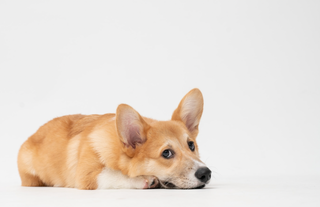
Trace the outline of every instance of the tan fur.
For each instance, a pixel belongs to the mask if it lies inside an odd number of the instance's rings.
[[[104,167],[121,171],[123,174],[133,178],[139,176],[155,176],[166,181],[170,177],[175,178],[180,187],[184,189],[183,172],[191,170],[195,160],[200,162],[196,137],[198,133],[198,125],[201,117],[203,102],[201,92],[197,89],[193,89],[184,97],[175,111],[170,121],[158,121],[142,117],[130,107],[126,105],[120,105],[116,114],[94,115],[72,115],[55,118],[44,125],[21,146],[18,157],[18,165],[22,186],[50,186],[73,187],[81,189],[97,189],[97,177]],[[130,146],[123,137],[127,133],[126,129],[121,128],[120,124],[126,121],[119,114],[124,113],[125,110],[130,111],[131,116],[138,116],[137,122],[139,123],[140,134],[143,139],[135,148]],[[184,107],[182,110],[183,100],[191,97],[199,101],[195,104],[190,102],[197,111],[195,125],[190,128],[186,125],[183,115],[181,111],[189,109]],[[172,159],[164,159],[161,155],[165,149],[173,149],[176,156]],[[187,146],[187,140],[194,141],[196,149],[193,153]]]

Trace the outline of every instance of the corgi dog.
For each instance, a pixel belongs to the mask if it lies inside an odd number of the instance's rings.
[[[199,159],[199,150],[196,140],[199,125],[203,110],[203,96],[199,89],[194,89],[185,95],[169,121],[159,121],[141,116],[138,112],[128,105],[122,103],[118,106],[115,114],[93,115],[69,115],[53,119],[39,128],[37,132],[21,145],[18,156],[18,168],[21,179],[22,186],[49,186],[68,187],[91,190],[96,189],[125,188],[143,189],[154,188],[179,188],[183,189],[202,188],[209,183],[211,176],[211,170]]]

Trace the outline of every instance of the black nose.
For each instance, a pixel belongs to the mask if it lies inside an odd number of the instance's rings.
[[[209,168],[205,167],[202,167],[198,169],[195,174],[196,178],[197,178],[204,183],[205,183],[209,180],[211,179],[211,172]]]

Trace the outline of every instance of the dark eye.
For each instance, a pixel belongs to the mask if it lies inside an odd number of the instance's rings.
[[[188,142],[188,145],[191,151],[194,151],[195,149],[194,143],[195,142],[192,141]]]
[[[168,149],[167,149],[162,152],[162,156],[167,159],[168,159],[172,158],[174,154],[172,150]]]

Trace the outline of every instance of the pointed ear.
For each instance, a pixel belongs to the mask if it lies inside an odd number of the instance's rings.
[[[143,119],[138,112],[128,105],[124,104],[120,104],[117,109],[116,114],[116,121],[117,131],[119,136],[121,140],[127,147],[131,146],[134,150],[138,144],[143,144],[146,140],[146,132],[149,127],[149,126]]]
[[[178,107],[174,112],[172,116],[172,120],[182,121],[186,126],[191,133],[198,133],[198,126],[202,115],[203,109],[203,105],[204,103],[202,94],[200,90],[196,88],[192,90],[188,93],[187,93],[181,101]]]

